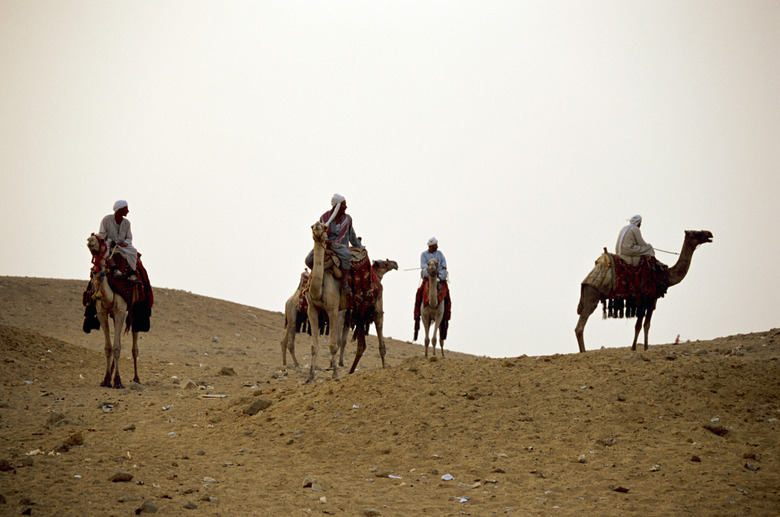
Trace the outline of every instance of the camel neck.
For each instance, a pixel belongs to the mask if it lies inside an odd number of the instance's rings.
[[[695,248],[686,235],[678,260],[673,266],[669,268],[669,286],[675,285],[681,282],[686,276],[691,264],[693,252]]]

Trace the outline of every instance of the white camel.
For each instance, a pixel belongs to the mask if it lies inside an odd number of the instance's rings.
[[[338,378],[336,356],[338,352],[341,336],[345,331],[345,311],[339,311],[341,289],[340,281],[334,277],[330,270],[325,271],[324,267],[325,259],[325,243],[327,235],[327,227],[318,221],[312,225],[312,234],[314,242],[313,251],[313,266],[308,289],[306,295],[308,306],[307,310],[312,340],[312,348],[310,372],[306,383],[311,383],[314,379],[316,363],[319,355],[319,314],[320,310],[326,311],[328,317],[330,337],[329,345],[331,356],[332,378]]]
[[[87,246],[93,256],[93,266],[90,279],[92,296],[97,304],[97,316],[104,333],[105,340],[106,374],[100,386],[107,387],[112,387],[111,377],[113,372],[113,388],[123,388],[119,370],[119,361],[121,354],[121,335],[128,313],[128,303],[110,287],[106,276],[109,272],[107,262],[111,255],[107,247],[103,236],[99,234],[92,234],[87,241]],[[138,350],[138,332],[132,332],[132,355],[134,366],[134,375],[133,382],[140,383],[137,366]],[[112,345],[108,320],[109,315],[114,322],[114,340]]]
[[[420,316],[425,332],[425,357],[428,357],[428,347],[431,342],[433,346],[433,355],[436,356],[436,351],[437,335],[443,319],[445,308],[445,301],[439,302],[438,297],[438,259],[429,259],[427,264],[428,282],[428,302],[422,304]],[[440,339],[440,344],[442,357],[444,357],[444,339]],[[429,340],[429,328],[433,322],[434,326],[431,338]]]

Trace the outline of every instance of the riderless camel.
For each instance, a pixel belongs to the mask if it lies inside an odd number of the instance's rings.
[[[385,369],[385,360],[386,348],[383,335],[383,297],[381,289],[373,306],[373,322],[376,330],[382,366]],[[398,269],[397,261],[387,260],[375,260],[372,264],[372,268],[381,281],[384,275],[389,271]],[[365,350],[366,346],[364,336],[359,336],[357,340],[357,346],[356,355],[349,373],[354,373],[361,357]],[[340,355],[339,362],[339,366],[344,366],[343,360],[347,334],[347,330],[345,328],[339,342]],[[366,335],[368,330],[364,328]]]
[[[581,294],[577,310],[579,318],[575,331],[580,352],[585,352],[584,337],[584,330],[588,319],[601,300],[614,298],[614,274],[611,282],[604,282],[598,286],[587,283],[589,279],[598,276],[598,268],[605,266],[598,264],[581,285]],[[685,277],[689,269],[693,253],[700,244],[712,242],[713,237],[711,231],[695,231],[689,230],[685,232],[685,237],[679,257],[676,263],[668,269],[669,287],[680,283]],[[651,299],[642,306],[637,308],[637,320],[635,326],[632,350],[636,350],[637,340],[644,321],[644,350],[648,350],[648,336],[652,314],[655,307],[656,299]]]

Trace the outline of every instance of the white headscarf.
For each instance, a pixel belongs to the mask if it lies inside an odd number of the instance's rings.
[[[642,221],[642,216],[638,214],[632,217],[628,220],[629,224],[622,231],[620,235],[617,247],[617,252],[619,255],[622,251],[622,246],[624,238],[628,230],[631,225],[636,226]]]
[[[427,245],[430,246],[437,245],[438,243],[437,239],[434,237],[432,237],[428,240]]]
[[[126,200],[119,200],[114,203],[113,208],[114,213],[122,208],[129,206]]]
[[[340,210],[341,204],[345,201],[345,197],[337,193],[332,196],[331,200],[331,204],[333,208],[331,215],[326,224],[326,225],[330,225]]]

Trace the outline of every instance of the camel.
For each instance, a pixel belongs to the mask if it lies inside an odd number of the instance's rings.
[[[597,287],[585,283],[581,284],[581,294],[577,310],[579,317],[575,332],[579,347],[579,352],[583,353],[586,351],[584,343],[584,330],[588,319],[601,300],[613,298],[614,294],[614,280],[605,287]],[[697,247],[702,244],[712,242],[712,233],[706,230],[700,231],[687,230],[679,257],[676,263],[668,269],[669,287],[680,283],[685,277],[690,267],[692,256]],[[648,337],[651,319],[656,300],[652,299],[645,306],[637,308],[637,320],[635,325],[632,349],[635,352],[640,329],[644,328],[644,350],[648,350]],[[596,266],[589,277],[597,271]]]
[[[330,343],[332,378],[338,378],[337,371],[336,356],[338,352],[341,336],[345,331],[345,311],[339,311],[341,289],[340,281],[334,277],[330,270],[325,271],[325,252],[327,232],[327,226],[318,221],[312,225],[312,234],[314,242],[313,253],[313,266],[310,278],[309,288],[306,294],[308,304],[307,313],[311,330],[312,342],[312,348],[310,372],[306,384],[314,381],[315,368],[319,352],[319,310],[326,311],[328,317],[331,336]]]
[[[128,304],[119,294],[112,290],[106,277],[109,271],[107,263],[112,253],[108,251],[102,236],[93,234],[88,238],[87,246],[93,255],[93,267],[90,280],[93,299],[97,302],[97,316],[104,333],[105,341],[106,371],[104,379],[100,385],[104,387],[112,387],[111,378],[113,372],[113,388],[124,388],[119,374],[119,361],[121,353],[121,335],[128,313]],[[132,332],[132,355],[134,366],[134,375],[133,382],[140,383],[137,366],[138,350],[138,332]],[[108,319],[109,315],[114,322],[114,341],[112,346]]]
[[[423,304],[420,313],[422,324],[425,330],[425,357],[428,357],[428,347],[431,342],[433,346],[433,355],[436,356],[436,351],[437,335],[443,319],[445,308],[444,302],[439,303],[438,296],[438,259],[430,259],[427,264],[428,282],[428,302]],[[440,339],[440,344],[442,357],[444,357],[444,339]],[[429,339],[429,328],[432,322],[434,327],[432,335],[432,339]]]
[[[308,278],[308,273],[304,271],[301,275],[298,286],[293,294],[287,300],[285,304],[285,318],[284,325],[285,333],[281,341],[281,346],[283,366],[287,366],[287,351],[289,351],[295,367],[299,366],[294,350],[295,337],[297,330],[297,310],[300,294]]]
[[[382,366],[385,369],[385,360],[386,348],[383,335],[383,302],[382,291],[380,291],[373,306],[373,321],[376,330]],[[397,261],[387,260],[375,260],[372,264],[372,268],[381,281],[384,275],[389,271],[398,269]],[[349,373],[354,373],[361,357],[366,347],[364,336],[358,332],[357,346],[356,355]],[[338,343],[340,351],[339,366],[344,366],[343,359],[347,332],[345,328]],[[366,326],[365,335],[368,331]]]

